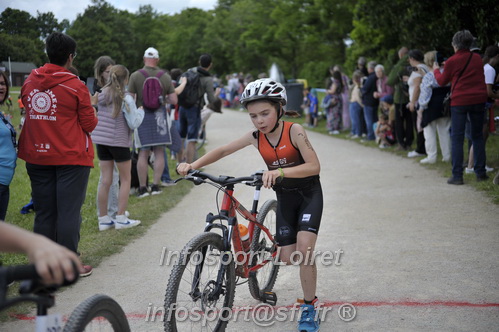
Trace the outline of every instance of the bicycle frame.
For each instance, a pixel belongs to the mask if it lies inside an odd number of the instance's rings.
[[[229,184],[224,186],[223,190],[224,194],[219,214],[208,213],[204,232],[209,232],[215,229],[220,229],[222,232],[224,250],[221,257],[221,262],[226,262],[233,258],[230,256],[232,248],[231,245],[231,239],[235,253],[244,252],[238,227],[236,212],[239,212],[245,219],[249,221],[249,238],[251,242],[254,235],[255,226],[259,228],[266,233],[275,245],[275,240],[267,227],[257,222],[258,207],[260,196],[261,185],[256,185],[253,200],[252,208],[249,212],[234,196],[234,184]],[[278,250],[276,250],[272,253],[271,258],[266,259],[255,266],[249,267],[248,252],[240,259],[240,255],[235,255],[238,259],[238,269],[236,269],[236,274],[244,278],[248,278],[250,274],[257,271],[276,257]],[[217,300],[222,291],[223,279],[226,272],[226,264],[221,264],[217,277],[215,289],[209,295],[209,300]],[[202,272],[204,264],[200,264],[195,268],[193,282],[190,295],[195,299],[201,296],[199,289],[199,277]],[[216,220],[227,220],[228,226],[225,226],[222,222],[215,223]],[[203,248],[202,253],[203,263],[207,248]]]

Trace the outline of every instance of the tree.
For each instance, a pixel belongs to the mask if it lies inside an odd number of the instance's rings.
[[[88,7],[83,14],[78,15],[72,26],[67,30],[68,34],[76,40],[79,57],[76,59],[75,63],[81,76],[93,76],[93,66],[96,59],[103,55],[107,55],[113,58],[116,62],[129,67],[138,56],[138,51],[135,46],[135,41],[130,14],[126,11],[120,11],[115,8],[103,0],[93,0],[92,5]]]

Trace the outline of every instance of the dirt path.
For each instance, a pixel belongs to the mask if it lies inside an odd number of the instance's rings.
[[[438,174],[421,166],[415,161],[333,137],[309,133],[309,137],[319,156],[322,168],[321,177],[326,205],[316,250],[336,252],[336,264],[318,266],[318,296],[326,305],[322,331],[465,331],[493,331],[499,327],[499,264],[497,260],[499,249],[499,208],[469,186],[451,186]],[[121,304],[128,316],[133,331],[163,331],[160,320],[148,321],[148,308],[162,306],[170,267],[159,263],[164,246],[169,250],[180,250],[189,239],[202,230],[206,213],[214,210],[214,189],[210,186],[197,186],[176,207],[162,216],[143,237],[129,244],[124,251],[105,260],[91,275],[58,295],[56,311],[67,314],[82,300],[96,293],[107,293]],[[218,146],[252,128],[246,112],[225,111],[222,115],[214,115],[208,125],[208,149]],[[248,175],[264,166],[256,150],[249,148],[206,168],[208,172],[239,176]],[[297,267],[283,267],[280,271],[274,291],[278,294],[278,307],[283,307],[290,316],[290,307],[301,294]],[[238,320],[229,322],[228,331],[259,331],[263,328],[241,316]],[[236,288],[235,305],[240,307],[257,305],[250,295],[246,284]],[[28,320],[1,324],[0,331],[33,331],[33,322]],[[275,318],[267,331],[294,331],[296,323],[289,317],[284,320]],[[253,193],[250,188],[237,195],[243,203],[250,202]],[[351,307],[339,307],[346,303],[352,304],[356,310],[355,318]],[[272,191],[265,191],[262,200],[272,197]]]

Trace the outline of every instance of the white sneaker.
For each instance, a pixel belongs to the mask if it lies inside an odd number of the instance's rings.
[[[353,139],[357,139],[360,137],[358,135],[354,135],[349,138]]]
[[[425,158],[421,160],[420,159],[420,163],[425,164],[435,164],[436,162],[436,160],[429,159],[427,156],[426,158]]]
[[[102,231],[110,229],[116,226],[115,225],[115,224],[107,214],[106,216],[98,217],[99,223],[99,231]]]
[[[465,169],[465,173],[468,174],[473,174],[474,172],[474,168],[470,168],[466,167]],[[490,172],[494,171],[494,168],[486,166],[485,165],[486,172]]]
[[[140,220],[136,220],[130,219],[124,215],[118,215],[116,216],[115,227],[117,229],[121,229],[134,227],[140,224],[141,222]]]
[[[415,151],[410,151],[407,156],[407,157],[412,158],[416,157],[425,156],[425,154],[421,154],[419,153],[414,150]]]

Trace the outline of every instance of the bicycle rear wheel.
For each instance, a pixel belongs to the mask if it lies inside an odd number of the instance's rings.
[[[275,264],[271,256],[276,251],[276,247],[266,233],[256,226],[255,225],[251,247],[250,259],[252,259],[251,266],[254,266],[262,262],[266,259],[271,259],[272,261],[266,264],[255,272],[254,274],[250,274],[248,281],[249,289],[251,294],[255,299],[263,301],[262,292],[271,292],[276,281],[279,268],[279,265]],[[269,200],[264,203],[257,216],[257,222],[265,226],[275,238],[276,233],[276,218],[277,200]]]
[[[222,237],[217,233],[205,232],[190,240],[182,250],[178,260],[172,269],[169,279],[165,297],[165,311],[164,324],[166,332],[187,331],[224,331],[232,314],[232,308],[235,292],[235,269],[231,254],[228,260],[221,261],[224,253]],[[225,272],[222,276],[221,286],[216,283],[221,268],[225,268]]]
[[[117,302],[107,295],[97,294],[87,299],[77,306],[71,314],[64,328],[64,332],[100,331],[110,331],[129,332],[130,328],[125,314],[123,310]]]

